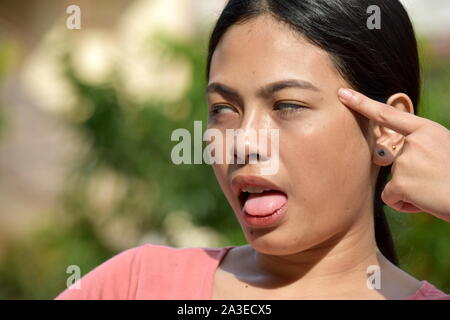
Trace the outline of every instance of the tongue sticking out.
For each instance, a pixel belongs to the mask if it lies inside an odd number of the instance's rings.
[[[277,191],[267,191],[262,193],[256,193],[250,194],[245,203],[244,206],[245,211],[250,215],[259,216],[266,216],[272,214],[277,210],[281,208],[287,202],[287,198],[285,194],[281,192]]]

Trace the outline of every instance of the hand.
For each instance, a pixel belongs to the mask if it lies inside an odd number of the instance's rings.
[[[346,95],[341,88],[339,92],[339,97],[344,104],[353,110],[376,122],[380,126],[388,128],[404,136],[403,148],[395,158],[391,170],[392,178],[385,187],[382,193],[382,200],[389,206],[398,211],[411,213],[420,212],[426,212],[446,221],[450,222],[450,131],[443,126],[433,121],[420,117],[408,112],[401,111],[389,105],[375,101],[353,90],[348,89],[350,95]]]

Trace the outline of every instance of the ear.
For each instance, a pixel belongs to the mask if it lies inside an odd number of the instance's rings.
[[[380,166],[387,166],[391,164],[399,153],[400,154],[403,147],[404,140],[404,136],[388,128],[375,124],[374,127],[374,132],[375,142],[373,153],[373,162]],[[399,110],[414,114],[414,107],[410,98],[405,93],[397,93],[389,97],[386,104],[390,105]],[[382,149],[384,154],[380,156],[380,152]]]

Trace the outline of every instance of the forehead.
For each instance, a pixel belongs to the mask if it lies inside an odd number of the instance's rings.
[[[219,81],[227,81],[243,85],[249,81],[256,85],[262,85],[269,81],[278,80],[288,77],[302,76],[303,78],[319,85],[324,82],[336,80],[339,75],[333,64],[327,52],[309,42],[299,33],[271,17],[264,15],[253,19],[242,24],[234,25],[224,34],[212,57],[210,72],[210,82]]]

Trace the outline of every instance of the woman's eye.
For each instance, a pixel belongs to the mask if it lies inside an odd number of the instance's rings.
[[[216,105],[212,107],[210,113],[212,115],[216,115],[225,113],[234,112],[233,108],[229,106],[225,105]]]
[[[274,110],[278,111],[284,115],[285,114],[289,114],[299,112],[300,112],[307,107],[298,104],[290,103],[280,103],[275,106]]]

